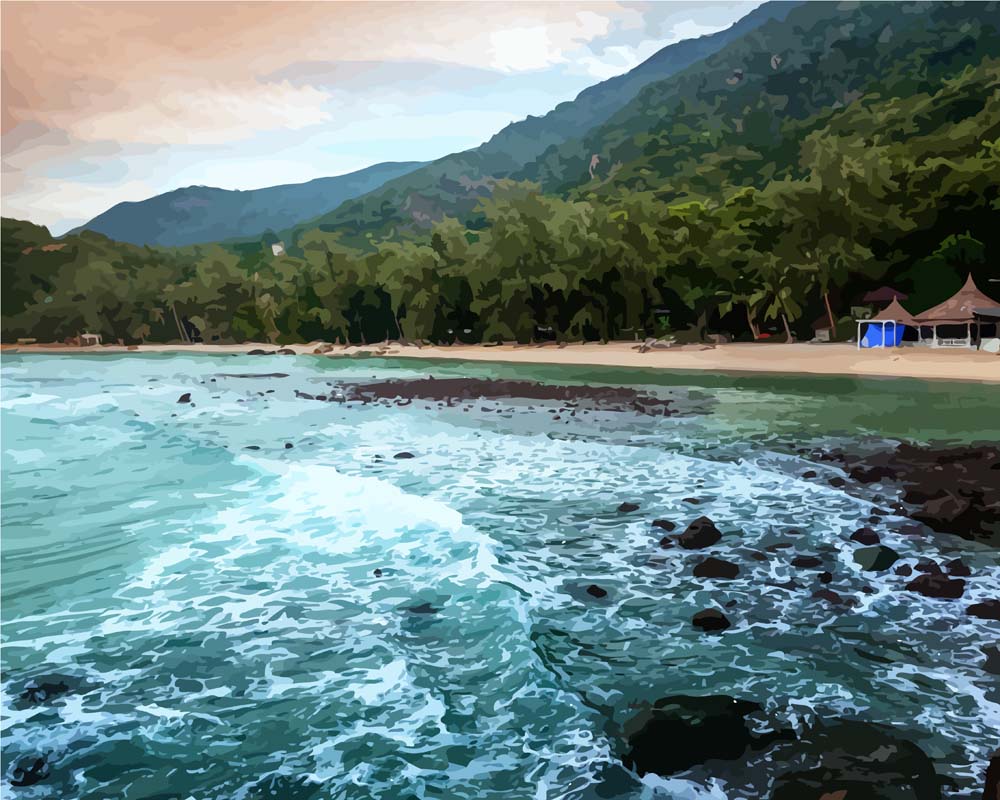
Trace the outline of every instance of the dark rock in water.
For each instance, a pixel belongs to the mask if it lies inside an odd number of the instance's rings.
[[[987,673],[1000,675],[1000,644],[997,645],[985,646],[980,649],[986,657],[983,668]]]
[[[286,442],[284,445],[284,449],[293,449],[294,445],[290,442]]]
[[[897,507],[897,512],[908,516],[939,532],[952,534],[968,539],[980,539],[1000,545],[1000,481],[996,478],[1000,465],[1000,447],[993,445],[969,445],[951,448],[942,448],[900,444],[895,449],[853,457],[837,450],[814,454],[822,460],[838,462],[846,468],[853,479],[862,482],[885,480],[895,482],[904,493],[903,498],[907,506]]]
[[[673,541],[668,537],[665,536],[660,539],[659,544],[660,547],[665,549],[673,546]]]
[[[839,476],[835,476],[828,481],[829,485],[833,486],[835,488],[843,488],[846,484],[846,480]]]
[[[10,781],[11,785],[17,787],[28,787],[39,783],[49,777],[49,770],[48,765],[44,757],[30,757],[21,761],[13,769]]]
[[[807,470],[802,473],[802,478],[809,479],[817,477],[817,473],[813,470]]]
[[[944,564],[948,574],[955,577],[970,577],[972,573],[970,568],[960,559],[955,559]]]
[[[732,579],[736,578],[739,573],[739,565],[725,560],[713,557],[707,557],[697,564],[692,572],[694,576],[700,578],[709,578]]]
[[[393,456],[396,459],[406,460],[404,459],[411,459],[415,457],[412,453],[404,451],[397,453]]]
[[[802,763],[805,768],[778,775],[770,800],[939,800],[941,781],[935,770],[933,762],[918,746],[897,736],[892,729],[857,721],[842,721],[822,726],[806,733],[800,742],[790,746],[792,757],[786,760]]]
[[[759,551],[751,552],[750,557],[754,560],[758,561],[765,562],[769,560],[766,554]]]
[[[761,709],[758,704],[724,695],[703,697],[680,695],[659,699],[652,707],[627,722],[624,729],[627,742],[627,751],[623,758],[624,765],[641,775],[651,773],[666,776],[682,771],[711,759],[736,759],[758,741],[751,732],[745,717]]]
[[[853,479],[865,484],[879,482],[886,479],[893,479],[897,476],[895,470],[882,466],[877,465],[870,467],[857,466],[849,472],[849,476]]]
[[[702,502],[700,499],[692,497],[686,497],[688,498],[683,498],[682,502],[694,505],[698,505]]]
[[[697,612],[692,618],[692,624],[697,628],[705,632],[719,632],[729,628],[731,624],[727,617],[720,611],[713,609],[707,609]]]
[[[812,556],[797,556],[790,561],[791,565],[800,568],[814,568],[822,565],[822,561],[820,558]]]
[[[586,588],[587,594],[593,597],[598,598],[603,598],[607,596],[607,591],[601,587],[597,585],[591,585]]]
[[[942,571],[939,565],[933,561],[926,561],[924,562],[920,562],[913,568],[918,572],[929,574],[941,574]]]
[[[919,576],[906,585],[906,589],[929,597],[943,599],[958,599],[964,594],[965,581],[961,579],[952,579],[942,574],[925,574]]]
[[[894,569],[894,574],[905,577],[912,575],[913,571],[909,564],[904,564]]]
[[[247,446],[243,449],[254,451],[258,451],[261,449],[260,446],[252,445],[248,446]]]
[[[183,393],[176,402],[179,404],[185,404],[191,402],[191,393]]]
[[[669,532],[674,530],[676,528],[676,524],[671,521],[664,519],[655,519],[651,524],[652,526]]]
[[[832,604],[837,605],[844,604],[845,601],[843,597],[837,593],[829,589],[821,589],[814,592],[812,596],[815,599],[822,599]]]
[[[880,543],[880,537],[875,531],[868,527],[863,527],[858,529],[851,535],[850,539],[864,545],[875,545]]]
[[[598,410],[627,412],[656,416],[668,416],[673,414],[670,401],[629,387],[611,386],[564,385],[498,379],[456,378],[435,379],[431,378],[397,379],[378,381],[374,375],[371,383],[341,383],[340,388],[344,402],[387,402],[399,405],[408,405],[416,400],[464,404],[468,402],[514,399],[550,401],[584,411]]]
[[[891,548],[881,545],[860,548],[853,553],[853,559],[864,571],[882,571],[891,568],[898,559],[900,555]]]
[[[373,573],[374,577],[379,578],[377,577],[382,577],[383,573],[381,569],[376,567],[373,571]]]
[[[38,677],[28,681],[25,685],[20,697],[23,704],[36,705],[49,702],[60,696],[79,690],[83,686],[83,682],[77,677],[65,675],[53,674]]]
[[[832,582],[833,578],[833,574],[828,571],[823,571],[819,576],[820,582],[824,584],[828,584]]]
[[[711,519],[706,516],[702,516],[693,521],[678,538],[678,543],[686,549],[699,549],[711,546],[723,537]]]
[[[403,609],[414,614],[436,614],[440,609],[434,607],[429,603],[425,602],[415,606]]]
[[[991,599],[982,602],[973,604],[968,607],[966,611],[968,615],[983,619],[1000,621],[1000,600],[996,599]]]
[[[623,502],[618,506],[617,511],[623,513],[629,513],[637,510],[641,507],[637,504],[629,502]]]
[[[985,775],[985,782],[983,796],[983,800],[1000,800],[1000,749],[991,754]]]

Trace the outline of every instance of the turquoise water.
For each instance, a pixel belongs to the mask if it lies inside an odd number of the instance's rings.
[[[1000,441],[994,387],[884,380],[743,378],[630,371],[282,357],[132,356],[8,356],[3,359],[3,712],[4,796],[38,798],[549,798],[726,797],[716,776],[706,773],[640,781],[617,766],[618,728],[637,702],[675,693],[731,693],[759,701],[773,719],[799,726],[818,716],[849,716],[890,723],[921,745],[955,783],[954,797],[973,797],[1000,724],[1000,687],[981,667],[980,646],[1000,637],[997,624],[964,616],[964,604],[995,595],[1000,576],[996,551],[948,537],[901,536],[894,516],[879,531],[906,559],[963,557],[974,572],[962,603],[939,602],[901,591],[901,578],[857,573],[847,537],[870,513],[872,498],[851,496],[826,484],[836,468],[802,462],[796,447],[881,444],[897,440]],[[297,400],[295,390],[318,394],[339,381],[429,374],[641,385],[672,399],[680,414],[665,418],[606,411],[570,416],[542,403],[484,401],[467,408],[417,402],[403,409]],[[741,563],[740,579],[716,585],[691,578],[691,565],[705,554],[660,549],[649,520],[667,517],[682,526],[705,513],[728,535],[712,552]],[[819,554],[835,578],[829,587],[859,603],[846,613],[811,598],[816,576],[787,564],[795,553]],[[73,691],[37,706],[19,699],[31,678],[71,676]],[[726,605],[734,626],[721,637],[705,638],[688,624],[695,610]],[[7,784],[13,764],[45,754],[52,774],[32,788]],[[785,543],[760,563],[748,553]],[[583,591],[594,582],[609,592],[599,601]],[[634,515],[615,511],[625,500],[642,505]],[[809,467],[822,473],[818,481],[798,477]],[[802,589],[781,588],[792,577]]]

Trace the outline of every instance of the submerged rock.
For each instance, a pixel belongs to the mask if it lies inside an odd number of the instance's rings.
[[[404,609],[410,613],[423,615],[428,614],[436,614],[441,610],[426,602],[411,607],[407,607]]]
[[[929,597],[943,599],[958,599],[964,594],[965,581],[961,579],[953,579],[941,574],[925,574],[919,576],[906,585],[906,589]]]
[[[900,556],[895,550],[886,546],[876,544],[876,546],[860,548],[853,553],[853,560],[865,571],[883,571],[891,568]]]
[[[816,728],[806,733],[799,742],[788,747],[781,760],[798,761],[805,767],[780,774],[775,782],[771,800],[933,800],[940,798],[941,781],[930,757],[912,742],[899,738],[892,729],[858,721],[839,721]]]
[[[693,571],[693,576],[701,578],[735,579],[739,573],[739,567],[737,564],[721,559],[710,556],[704,559],[697,564]]]
[[[966,613],[970,616],[991,620],[1000,621],[1000,599],[991,599],[978,603],[972,604],[967,608]]]
[[[563,385],[495,379],[460,378],[429,378],[374,380],[369,383],[341,383],[340,388],[344,402],[383,402],[399,405],[408,405],[415,400],[453,402],[516,399],[555,402],[566,408],[577,410],[627,411],[645,415],[664,416],[673,414],[670,401],[626,387],[613,386]]]
[[[692,622],[693,626],[704,632],[720,632],[731,627],[731,623],[727,617],[721,612],[715,609],[706,609],[696,613],[692,618]]]
[[[666,776],[688,769],[709,759],[737,759],[756,741],[745,719],[748,715],[762,708],[756,703],[724,695],[703,697],[679,695],[660,699],[649,709],[630,720],[624,728],[628,747],[622,762],[641,776],[650,773]]]
[[[634,511],[639,510],[640,506],[637,504],[629,502],[623,502],[618,506],[617,511],[621,513],[629,513]]]
[[[820,558],[813,556],[797,556],[790,561],[791,565],[795,567],[804,568],[813,568],[822,566],[822,561]]]
[[[84,687],[84,682],[80,679],[73,676],[57,674],[51,674],[37,677],[28,681],[20,695],[20,705],[37,705],[50,702],[56,698],[79,690]]]
[[[29,757],[20,761],[13,769],[10,781],[11,785],[17,787],[28,787],[39,783],[49,777],[49,768],[45,757]]]
[[[605,589],[595,584],[592,584],[585,589],[586,593],[592,597],[600,599],[606,597],[608,593]]]
[[[715,544],[723,537],[711,519],[706,516],[702,516],[693,521],[678,538],[678,543],[686,549],[701,549]]]

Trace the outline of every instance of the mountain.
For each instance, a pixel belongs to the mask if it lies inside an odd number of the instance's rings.
[[[141,201],[120,203],[71,232],[90,230],[120,241],[143,245],[181,246],[233,238],[256,236],[268,230],[281,230],[324,210],[333,209],[345,201],[375,189],[386,182],[424,166],[422,162],[384,162],[341,176],[319,178],[305,183],[282,185],[246,191],[230,190],[201,186],[182,188]]]
[[[288,236],[293,242],[304,229],[318,226],[325,230],[338,229],[361,240],[368,231],[388,229],[421,231],[446,215],[459,216],[468,215],[489,191],[493,180],[517,172],[553,145],[558,145],[605,121],[630,101],[645,86],[668,77],[708,56],[771,20],[782,20],[800,3],[796,0],[776,0],[762,5],[725,30],[667,46],[627,73],[611,78],[586,89],[573,100],[562,103],[542,117],[530,117],[509,125],[479,147],[444,157],[387,183],[378,189],[349,201],[339,208],[296,226]]]
[[[807,3],[791,11],[784,21],[772,20],[669,79],[648,86],[607,121],[575,139],[553,147],[516,176],[540,182],[546,191],[561,193],[576,189],[585,194],[612,195],[624,189],[654,191],[659,200],[670,203],[684,197],[717,197],[737,187],[762,186],[773,180],[803,176],[801,148],[807,137],[847,110],[887,98],[907,98],[939,87],[942,82],[1000,52],[1000,7],[996,2],[967,6],[959,3]],[[986,98],[978,98],[955,112],[952,124],[983,109]],[[589,166],[595,153],[601,164],[591,177]]]

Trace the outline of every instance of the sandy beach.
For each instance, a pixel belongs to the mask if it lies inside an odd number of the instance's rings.
[[[2,352],[79,354],[83,355],[162,352],[236,354],[260,351],[323,357],[382,356],[512,363],[651,368],[683,371],[744,372],[785,374],[838,375],[864,377],[895,377],[1000,383],[1000,356],[974,350],[954,349],[905,348],[882,350],[859,350],[852,344],[766,343],[738,343],[713,346],[694,344],[640,353],[633,342],[573,344],[560,347],[554,344],[485,346],[479,345],[427,346],[403,345],[393,342],[364,346],[334,346],[327,352],[315,352],[332,346],[317,342],[300,345],[277,345],[250,342],[236,345],[190,344],[149,344],[129,347],[117,346],[70,347],[56,344],[3,345]]]

